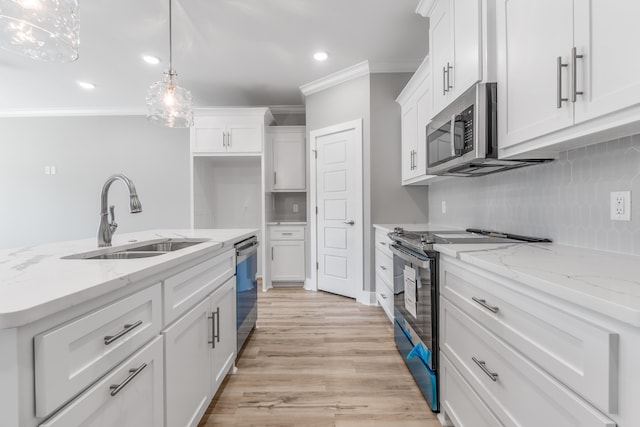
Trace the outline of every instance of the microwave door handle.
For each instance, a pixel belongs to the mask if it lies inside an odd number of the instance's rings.
[[[462,156],[464,148],[464,120],[462,115],[456,115],[453,121],[453,146],[454,156],[458,157]],[[456,128],[456,123],[462,123],[461,132],[459,139],[455,132]]]
[[[451,158],[456,157],[455,140],[455,121],[456,117],[457,116],[453,115],[450,121],[450,132]]]

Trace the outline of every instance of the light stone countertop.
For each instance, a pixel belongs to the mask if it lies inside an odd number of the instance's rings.
[[[434,249],[445,255],[454,257],[483,269],[515,280],[540,291],[640,328],[640,257],[549,243],[536,243],[534,244],[460,244],[434,245]]]
[[[0,251],[0,329],[18,327],[116,290],[155,274],[174,267],[208,253],[214,253],[224,248],[231,248],[236,243],[258,232],[254,229],[189,229],[185,230],[154,230],[124,234],[115,234],[112,241],[113,247],[149,240],[172,238],[203,238],[211,241],[157,256],[136,259],[93,260],[77,259],[60,259],[65,256],[98,250],[96,238],[39,245]]]
[[[460,230],[459,228],[455,228],[450,226],[442,226],[434,224],[426,223],[415,223],[411,224],[373,224],[373,227],[385,233],[393,232],[394,227],[401,227],[408,231],[447,231]]]

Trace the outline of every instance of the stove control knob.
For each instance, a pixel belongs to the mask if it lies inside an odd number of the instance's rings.
[[[401,227],[394,227],[394,233],[398,235],[403,235],[404,233],[404,229]]]

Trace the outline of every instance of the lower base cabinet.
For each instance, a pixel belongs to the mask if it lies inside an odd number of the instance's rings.
[[[162,337],[157,337],[99,381],[83,393],[56,415],[40,425],[40,427],[98,427],[107,426],[130,427],[156,427],[164,425],[163,368],[163,358]]]
[[[223,380],[234,364],[236,352],[236,280],[235,275],[163,332],[165,338],[166,426],[197,426],[203,414]]]

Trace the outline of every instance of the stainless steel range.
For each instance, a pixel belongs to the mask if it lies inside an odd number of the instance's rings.
[[[401,228],[396,228],[388,236],[395,242],[389,247],[394,255],[393,277],[394,285],[394,337],[397,347],[433,412],[439,412],[438,387],[438,299],[439,295],[438,276],[438,252],[433,249],[434,244],[508,243],[550,242],[550,240],[475,229],[468,229],[464,231],[406,231]]]

